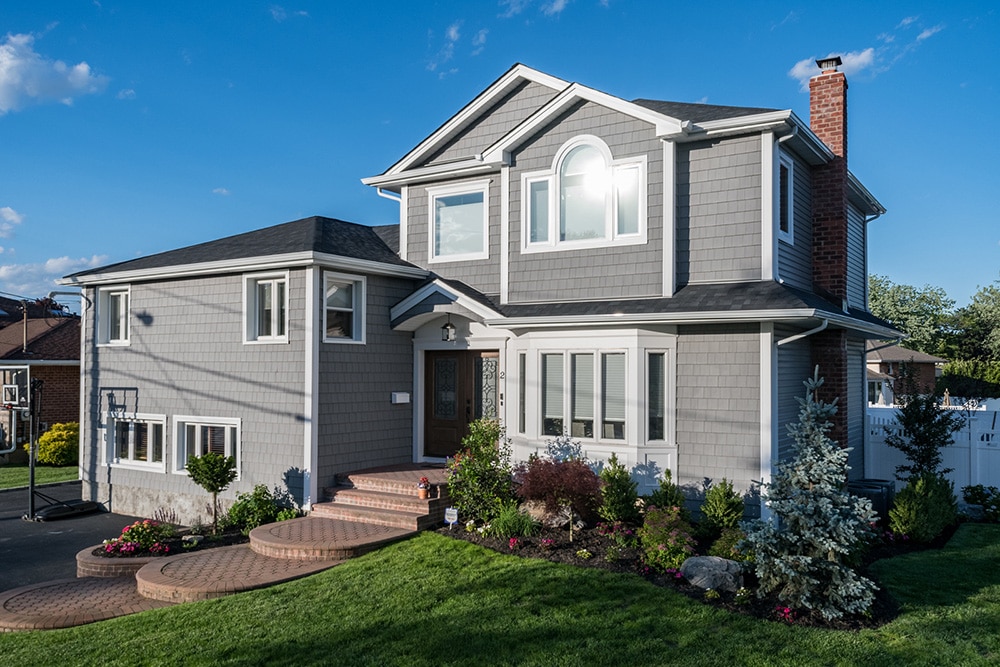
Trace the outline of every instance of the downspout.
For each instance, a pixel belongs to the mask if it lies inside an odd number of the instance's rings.
[[[400,204],[402,200],[400,196],[390,192],[385,191],[382,187],[376,187],[376,192],[378,196],[385,198]]]
[[[780,346],[800,340],[823,331],[829,326],[829,319],[824,318],[819,326],[807,331],[787,337],[778,341],[775,346]]]

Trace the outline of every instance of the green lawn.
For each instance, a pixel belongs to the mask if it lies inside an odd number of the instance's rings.
[[[947,548],[884,561],[878,571],[904,606],[901,617],[876,631],[844,632],[797,627],[726,613],[649,584],[640,578],[508,556],[429,532],[309,578],[276,587],[207,602],[183,605],[67,630],[0,635],[0,656],[10,665],[123,665],[146,664],[222,665],[279,664],[310,665],[721,665],[945,665],[996,664],[1000,658],[1000,526],[968,525],[961,528]]]
[[[36,484],[43,484],[68,481],[74,481],[78,479],[78,466],[48,466],[36,465],[35,472],[35,478]],[[28,486],[29,468],[27,463],[0,465],[0,489],[23,487]]]

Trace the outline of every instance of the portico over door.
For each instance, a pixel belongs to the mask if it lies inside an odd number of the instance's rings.
[[[468,432],[469,423],[479,418],[497,419],[499,415],[499,351],[463,350],[425,351],[425,400],[424,457],[441,458],[453,455],[461,448],[461,441]]]

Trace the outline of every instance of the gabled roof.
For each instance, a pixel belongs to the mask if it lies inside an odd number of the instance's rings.
[[[274,264],[307,263],[314,260],[341,261],[356,266],[360,270],[367,267],[375,271],[381,267],[381,272],[424,277],[427,272],[399,258],[372,227],[319,216],[314,216],[237,235],[71,274],[60,281],[66,284],[86,284],[142,277],[157,277],[163,274],[176,275],[180,267],[186,267],[185,274],[198,274],[239,270],[260,264],[260,259]]]
[[[898,344],[888,344],[875,341],[868,341],[866,356],[869,361],[892,362],[936,363],[948,363],[947,359],[909,349]]]
[[[48,317],[28,319],[26,328],[20,324],[13,324],[0,330],[0,361],[44,362],[64,361],[68,364],[80,363],[80,320],[76,317]],[[25,333],[27,336],[27,352],[24,348]]]

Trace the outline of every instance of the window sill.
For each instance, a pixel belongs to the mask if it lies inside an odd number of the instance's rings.
[[[113,461],[107,464],[109,467],[114,469],[133,470],[143,472],[151,472],[161,474],[166,474],[166,467],[164,463],[145,464],[140,462],[124,461]]]
[[[596,239],[592,241],[567,241],[550,244],[535,243],[521,247],[521,254],[530,254],[574,251],[596,249],[608,249],[621,246],[643,245],[647,243],[646,235],[635,235],[637,236],[620,237],[613,240],[601,239]]]

